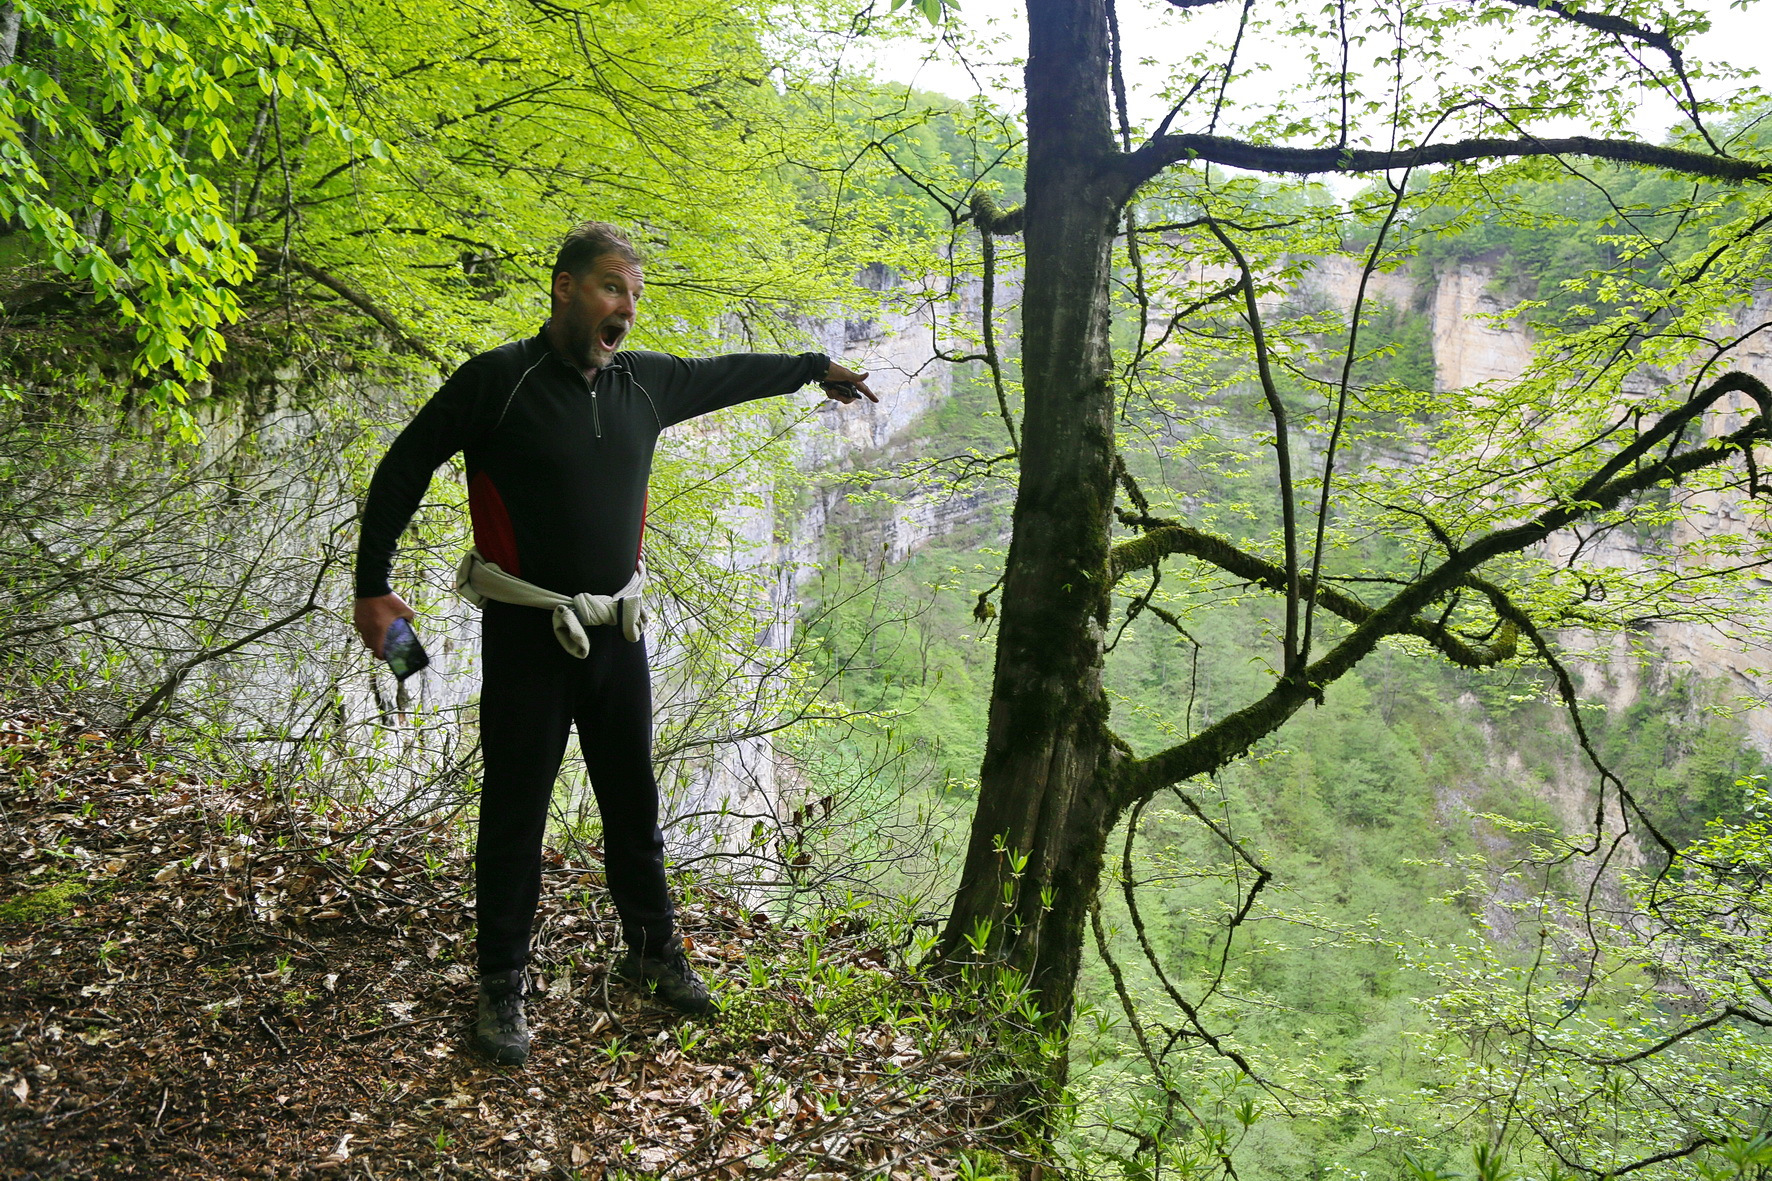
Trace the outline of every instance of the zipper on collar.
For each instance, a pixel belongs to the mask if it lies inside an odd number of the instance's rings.
[[[584,378],[582,371],[579,371],[579,376],[585,383],[590,393],[593,418],[593,424],[596,437],[600,439],[602,436],[596,386],[595,381]],[[600,379],[603,370],[599,368],[598,376]]]

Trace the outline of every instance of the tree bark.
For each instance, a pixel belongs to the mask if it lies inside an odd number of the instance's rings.
[[[1107,726],[1108,706],[1102,683],[1115,451],[1108,298],[1112,241],[1120,200],[1109,162],[1114,152],[1107,93],[1108,32],[1102,0],[1030,0],[1027,79],[1029,148],[1023,228],[1027,251],[1022,308],[1025,405],[1019,484],[1004,585],[989,724],[978,805],[958,895],[939,949],[950,963],[981,959],[1019,969],[1038,993],[1049,1022],[1068,1021],[1087,921],[1115,812],[1103,782],[1120,757]],[[1026,855],[1020,875],[1013,860]]]
[[[16,5],[9,0],[0,0],[0,69],[12,65],[15,59],[21,24],[22,15]]]

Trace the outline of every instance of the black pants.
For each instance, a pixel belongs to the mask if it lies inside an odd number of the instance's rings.
[[[645,641],[628,642],[613,625],[586,629],[591,651],[582,661],[566,653],[554,636],[549,611],[490,602],[484,608],[482,635],[483,685],[479,711],[484,765],[476,856],[478,967],[485,974],[524,967],[540,888],[542,843],[551,797],[573,723],[602,818],[607,882],[629,946],[657,948],[673,935],[673,910],[665,879],[662,834],[658,824],[659,794],[651,763],[652,707]]]

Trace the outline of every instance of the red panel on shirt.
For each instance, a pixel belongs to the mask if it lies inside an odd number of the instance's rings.
[[[643,497],[643,503],[641,519],[640,539],[636,553],[636,565],[643,555],[644,543],[644,534],[649,508],[649,487]]]
[[[471,478],[469,485],[470,510],[476,547],[484,560],[496,564],[512,576],[521,576],[516,543],[510,518],[497,487],[483,470]]]

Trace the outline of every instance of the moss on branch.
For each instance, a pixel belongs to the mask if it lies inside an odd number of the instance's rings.
[[[982,233],[1005,237],[1022,232],[1025,211],[1021,205],[1006,211],[1002,209],[991,195],[981,192],[973,194],[970,203],[972,217]]]
[[[1250,583],[1284,594],[1288,584],[1284,569],[1240,549],[1226,539],[1172,522],[1114,547],[1109,556],[1110,586],[1133,570],[1153,566],[1169,555],[1182,554],[1204,561]],[[1517,651],[1518,632],[1512,623],[1505,621],[1493,641],[1486,643],[1466,639],[1440,624],[1411,615],[1397,631],[1423,639],[1454,663],[1471,668],[1487,667],[1513,657]],[[1315,586],[1315,601],[1334,614],[1358,626],[1372,616],[1375,610],[1328,584]],[[1301,576],[1301,592],[1309,594],[1313,580]]]

